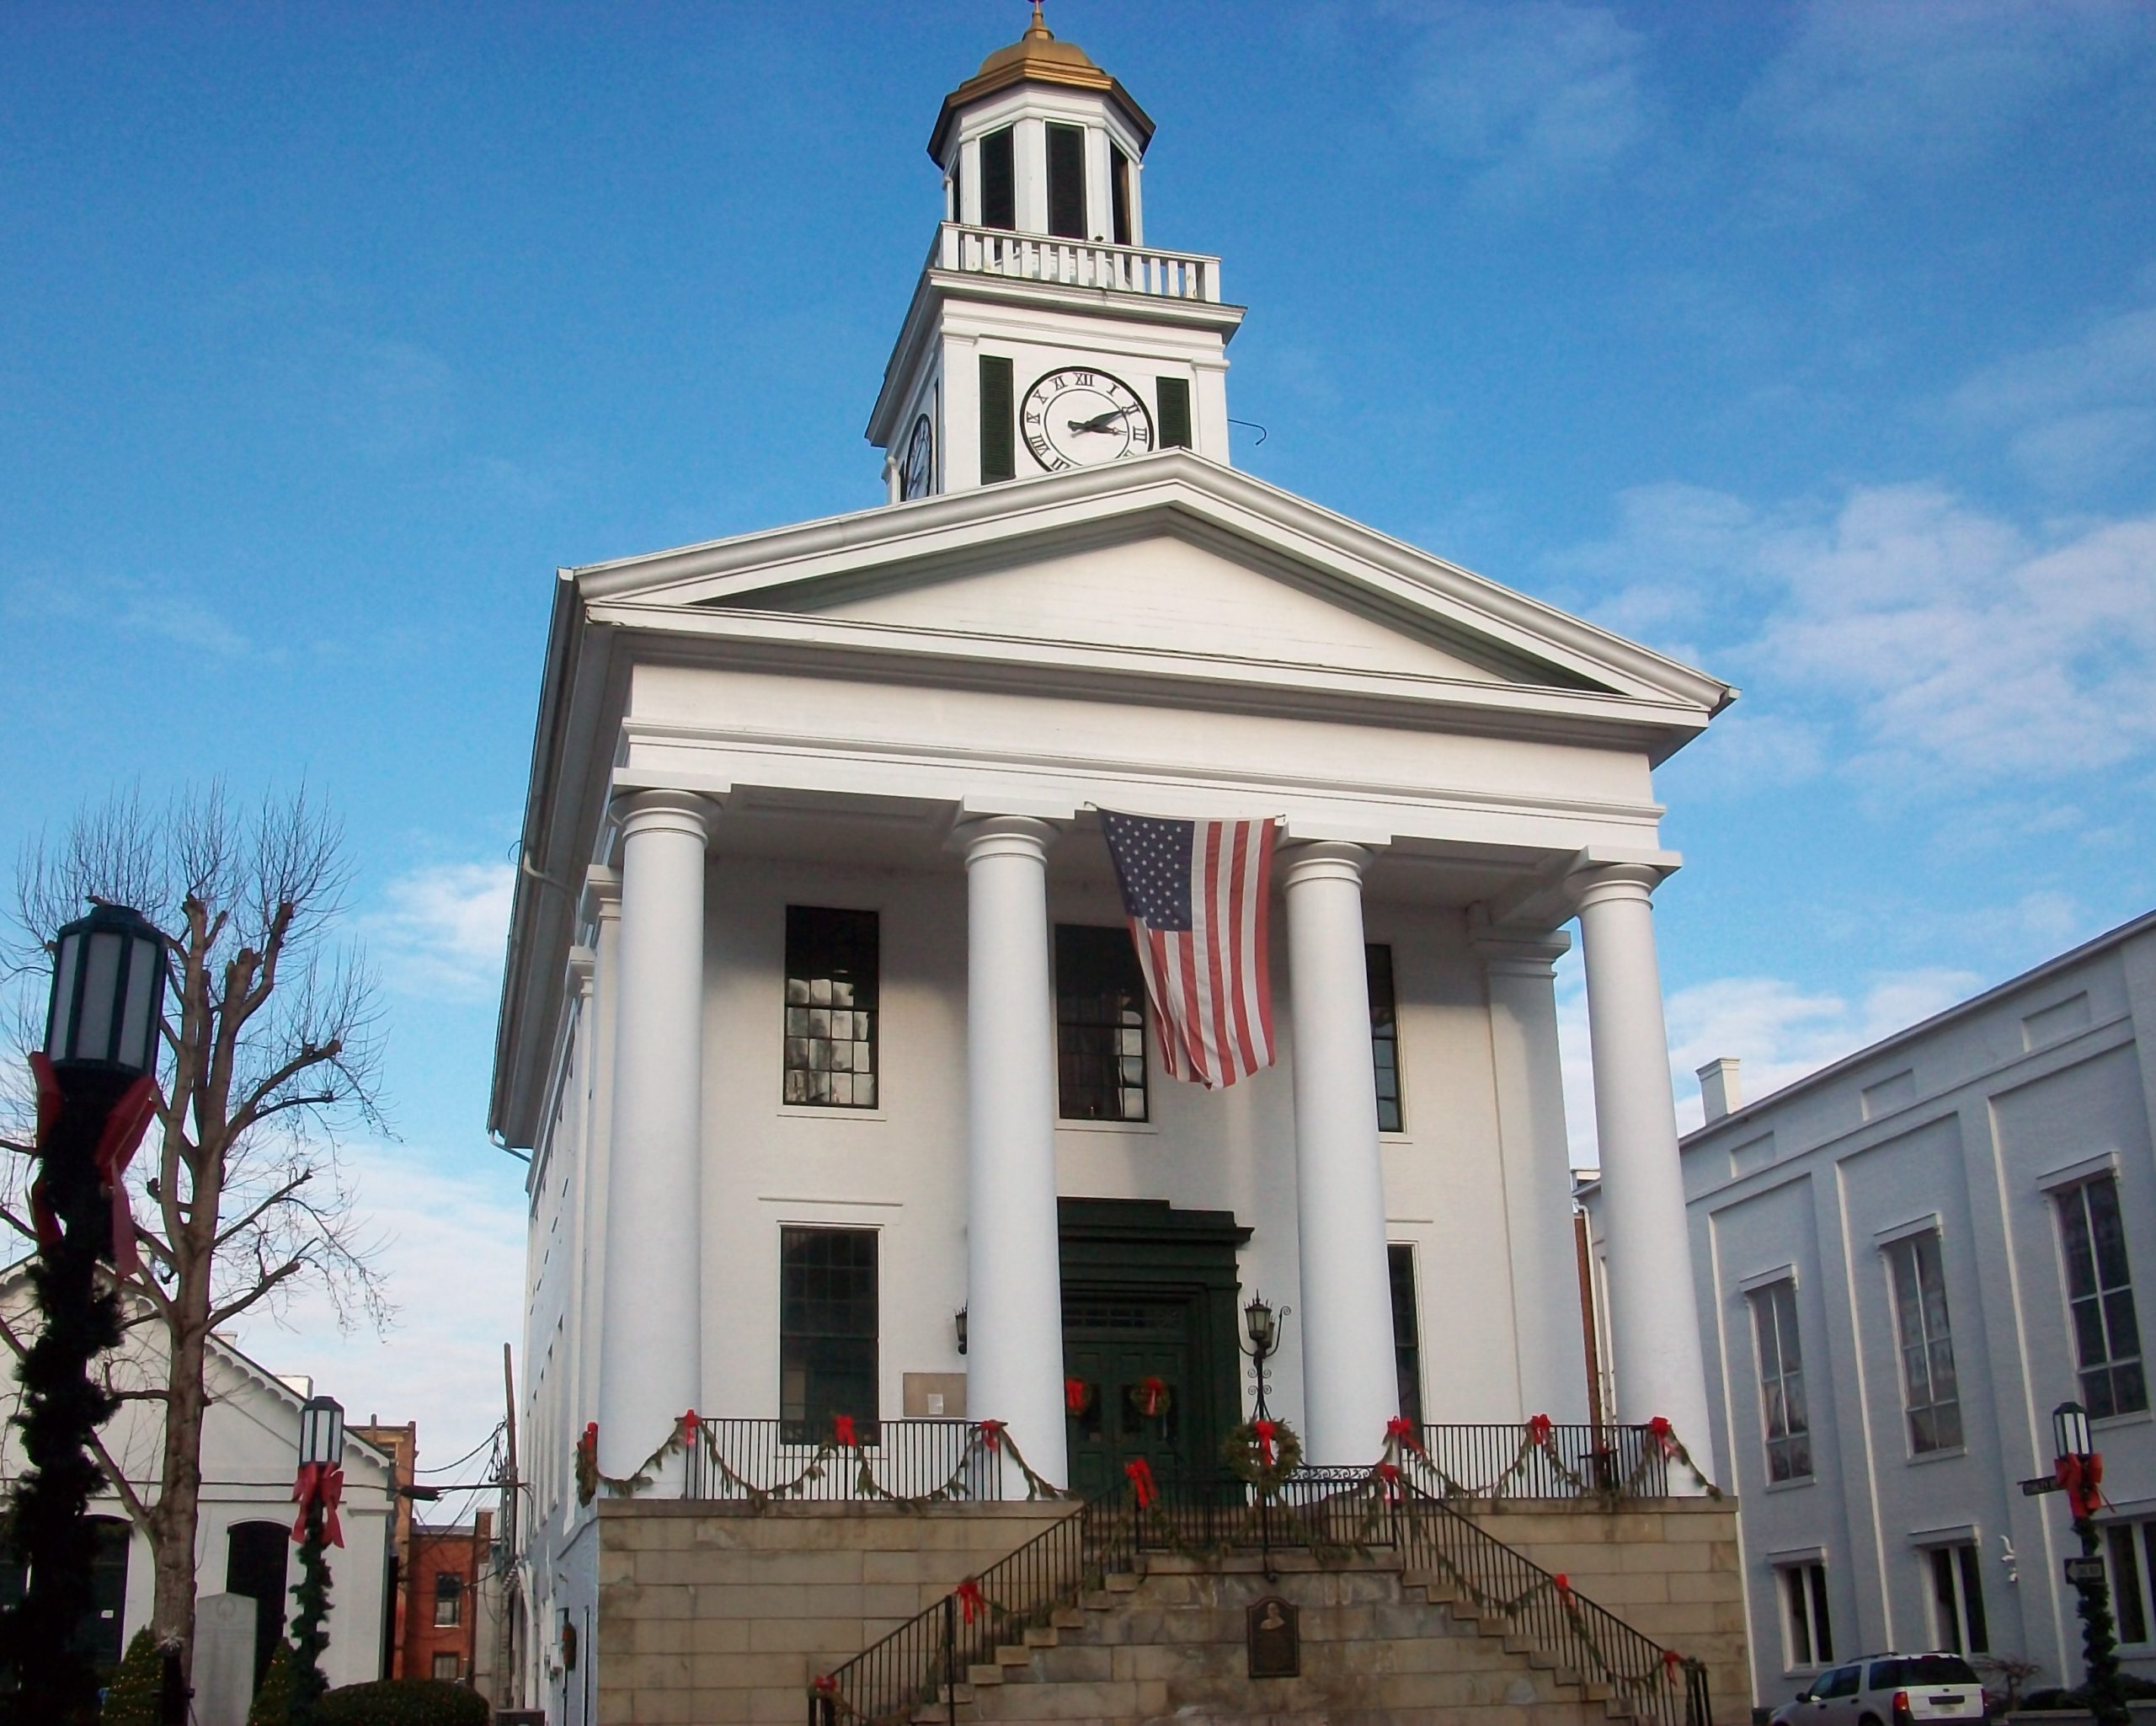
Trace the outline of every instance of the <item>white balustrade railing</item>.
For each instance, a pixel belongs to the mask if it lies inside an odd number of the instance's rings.
[[[1219,258],[944,222],[931,255],[931,265],[942,270],[1068,286],[1217,302],[1221,299]]]

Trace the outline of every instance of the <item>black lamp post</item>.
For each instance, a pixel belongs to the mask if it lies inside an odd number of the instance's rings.
[[[328,1597],[331,1578],[324,1552],[325,1543],[343,1545],[336,1514],[342,1488],[341,1463],[344,1435],[343,1409],[334,1397],[311,1397],[302,1408],[298,1474],[294,1494],[302,1508],[293,1536],[301,1543],[301,1579],[295,1590],[296,1606],[291,1631],[296,1659],[292,1690],[291,1718],[295,1726],[307,1726],[314,1719],[317,1702],[328,1687],[318,1664],[328,1641],[325,1622],[332,1608]]]
[[[2100,1459],[2093,1450],[2089,1415],[2079,1402],[2061,1403],[2052,1413],[2056,1475],[2066,1493],[2085,1573],[2093,1579],[2076,1581],[2084,1648],[2085,1687],[2096,1726],[2129,1726],[2131,1718],[2121,1691],[2115,1632],[2094,1515],[2100,1504]]]
[[[77,1634],[91,1607],[94,1536],[85,1510],[101,1479],[88,1441],[118,1404],[89,1375],[92,1360],[120,1340],[120,1312],[113,1283],[99,1284],[100,1258],[131,1269],[136,1248],[125,1200],[124,1171],[152,1115],[167,975],[164,938],[136,910],[103,904],[58,932],[45,1047],[29,1058],[38,1089],[37,1169],[29,1199],[40,1248],[29,1276],[40,1311],[40,1331],[17,1372],[25,1392],[19,1415],[27,1467],[12,1502],[9,1531],[16,1555],[29,1570],[25,1595],[0,1619],[0,1643],[19,1676],[23,1718],[70,1723],[95,1716],[97,1674]]]
[[[1269,1386],[1268,1359],[1278,1350],[1280,1325],[1292,1312],[1292,1308],[1282,1307],[1277,1314],[1259,1291],[1244,1308],[1248,1348],[1244,1350],[1252,1362],[1251,1375],[1254,1388],[1253,1420],[1269,1419],[1267,1394]]]

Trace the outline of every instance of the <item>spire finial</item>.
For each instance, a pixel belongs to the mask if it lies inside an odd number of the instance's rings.
[[[1043,0],[1032,0],[1032,18],[1022,40],[1054,40],[1053,34],[1045,24],[1043,14]]]

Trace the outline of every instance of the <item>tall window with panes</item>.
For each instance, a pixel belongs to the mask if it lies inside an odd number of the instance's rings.
[[[1978,1552],[1974,1544],[1964,1543],[1931,1548],[1924,1556],[1929,1579],[1937,1645],[1964,1655],[1988,1653],[1988,1635],[1985,1616]]]
[[[1808,1478],[1812,1472],[1794,1280],[1782,1280],[1754,1291],[1750,1298],[1759,1370],[1767,1477],[1770,1483]]]
[[[1387,1246],[1399,1413],[1419,1428],[1422,1417],[1420,1371],[1419,1328],[1413,1249],[1410,1245],[1396,1243]]]
[[[1912,1452],[1920,1455],[1961,1445],[1962,1428],[1939,1233],[1930,1231],[1890,1243],[1886,1250],[1896,1312],[1908,1435]]]
[[[879,937],[878,914],[873,911],[791,906],[787,911],[782,1098],[786,1104],[864,1109],[876,1108],[878,1100],[878,1023]]]
[[[2066,1287],[2076,1349],[2082,1400],[2092,1419],[2144,1410],[2148,1401],[2116,1178],[2108,1175],[2071,1187],[2055,1197],[2062,1237]]]
[[[836,1416],[850,1417],[860,1443],[876,1442],[878,1410],[878,1236],[873,1230],[787,1226],[782,1230],[779,1304],[782,1440],[788,1443],[817,1443],[831,1437]]]
[[[1381,1132],[1403,1131],[1404,1117],[1399,1057],[1399,1041],[1392,954],[1390,945],[1373,943],[1366,945],[1366,965],[1371,1023],[1372,1057],[1375,1080],[1378,1124]]]
[[[2118,1640],[2124,1644],[2144,1644],[2152,1641],[2152,1604],[2156,1604],[2156,1520],[2107,1522],[2103,1528],[2107,1573]]]
[[[1059,1116],[1065,1119],[1143,1122],[1148,1119],[1145,1010],[1143,981],[1131,936],[1126,928],[1059,925],[1055,929],[1054,961],[1058,1024]]]
[[[1825,1568],[1822,1563],[1790,1564],[1776,1571],[1784,1616],[1785,1666],[1790,1670],[1822,1666],[1833,1662],[1833,1652]]]

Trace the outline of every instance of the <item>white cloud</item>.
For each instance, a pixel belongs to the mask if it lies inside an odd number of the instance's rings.
[[[2115,478],[2145,460],[2156,446],[2156,307],[2144,307],[2100,320],[2073,339],[2005,359],[1973,374],[1947,399],[1950,415],[1965,427],[2009,436],[2008,453],[2036,484],[2055,491],[2071,492]]]
[[[1782,156],[1765,183],[1766,193],[1790,214],[1822,216],[1853,195],[1860,180],[1956,167],[2000,147],[2084,88],[2148,50],[2152,31],[2145,9],[2097,0],[1820,0],[1803,8],[1788,42],[1742,100],[1741,115],[1780,146]]]
[[[1614,533],[1549,559],[1555,578],[1589,590],[1579,603],[1598,620],[1673,650],[1673,631],[1703,638],[1709,668],[1735,673],[1750,687],[1743,713],[1756,729],[1728,756],[1731,772],[1694,789],[1748,783],[1754,772],[1780,783],[1838,756],[1871,783],[1908,796],[2116,767],[2156,742],[2156,516],[2020,526],[1935,486],[1857,487],[1830,507],[1793,504],[1769,511],[1701,488],[1664,484],[1624,494]]]
[[[382,1238],[377,1259],[398,1316],[386,1336],[365,1327],[341,1333],[327,1297],[311,1289],[296,1295],[280,1316],[250,1315],[237,1327],[241,1348],[273,1371],[311,1375],[319,1392],[336,1396],[355,1423],[375,1414],[392,1424],[418,1420],[422,1467],[450,1461],[483,1440],[504,1412],[500,1346],[512,1341],[521,1355],[526,1219],[521,1166],[504,1156],[491,1175],[457,1173],[408,1147],[371,1144],[354,1152],[350,1167],[356,1192],[355,1216],[362,1232]],[[472,1499],[444,1500],[437,1521],[469,1514]]]
[[[1680,1131],[1690,1131],[1703,1121],[1696,1070],[1717,1057],[1733,1056],[1742,1062],[1742,1095],[1752,1102],[1967,998],[1979,988],[1982,980],[1973,972],[1945,967],[1927,967],[1876,975],[1855,1000],[1834,991],[1805,991],[1783,979],[1755,976],[1717,979],[1678,989],[1665,1001],[1665,1018],[1670,1046],[1670,1074]],[[1584,974],[1577,955],[1568,955],[1559,969],[1559,1023],[1568,1130],[1576,1167],[1598,1163]]]
[[[499,984],[515,876],[513,864],[465,863],[425,865],[391,881],[382,893],[383,908],[366,919],[364,925],[391,986],[403,991],[468,1001],[484,999]]]
[[[237,657],[250,650],[250,639],[222,616],[175,580],[73,575],[65,580],[30,580],[19,584],[10,595],[9,611],[45,618],[98,624],[157,639],[222,659]]]
[[[1649,130],[1641,74],[1646,39],[1604,8],[1534,0],[1502,7],[1454,7],[1439,13],[1416,51],[1406,104],[1417,132],[1444,154],[1481,167],[1481,186],[1494,194],[1512,195],[1572,178],[1600,176],[1628,154]]]

